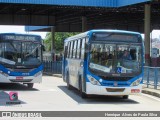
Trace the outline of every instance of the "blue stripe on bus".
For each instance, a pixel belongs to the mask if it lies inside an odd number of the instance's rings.
[[[10,76],[33,76],[40,71],[44,70],[43,69],[43,65],[41,65],[37,68],[29,72],[17,72],[11,71],[6,68],[2,65],[0,65],[0,70],[5,73],[9,75]]]

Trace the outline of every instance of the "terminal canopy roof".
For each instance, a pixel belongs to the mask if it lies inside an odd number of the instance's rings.
[[[85,16],[87,19],[87,30],[94,29],[118,29],[134,31],[144,32],[144,4],[151,4],[151,29],[160,29],[160,22],[159,24],[160,17],[160,10],[159,8],[160,4],[160,0],[0,0],[0,24],[5,25],[15,25],[38,26],[42,26],[41,29],[43,31],[49,31],[51,30],[44,26],[55,26],[57,32],[82,32],[82,16]],[[34,29],[33,27],[29,27],[33,30],[39,30],[39,28]]]

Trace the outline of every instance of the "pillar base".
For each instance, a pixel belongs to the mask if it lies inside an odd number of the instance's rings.
[[[145,66],[150,66],[150,62],[151,64],[150,60],[151,59],[145,59]]]
[[[151,58],[151,66],[153,67],[157,67],[158,58]]]

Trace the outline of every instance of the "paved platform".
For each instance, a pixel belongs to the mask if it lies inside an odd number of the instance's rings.
[[[155,97],[159,97],[160,99],[160,89],[155,89],[150,87],[148,88],[144,87],[142,91],[142,93],[143,93],[155,96]]]

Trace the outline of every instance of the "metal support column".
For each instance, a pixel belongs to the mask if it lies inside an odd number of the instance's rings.
[[[56,61],[55,54],[55,27],[51,27],[51,39],[52,37],[51,49],[52,61]]]
[[[145,65],[148,65],[146,66],[150,65],[150,26],[151,22],[150,24],[151,20],[150,21],[151,17],[151,5],[149,4],[145,4],[145,12],[144,10],[145,14],[144,12],[145,16],[144,15],[145,19],[144,24],[145,37],[143,38],[145,38],[144,43],[145,41]]]
[[[88,31],[87,30],[87,18],[84,16],[82,16],[82,32]]]

